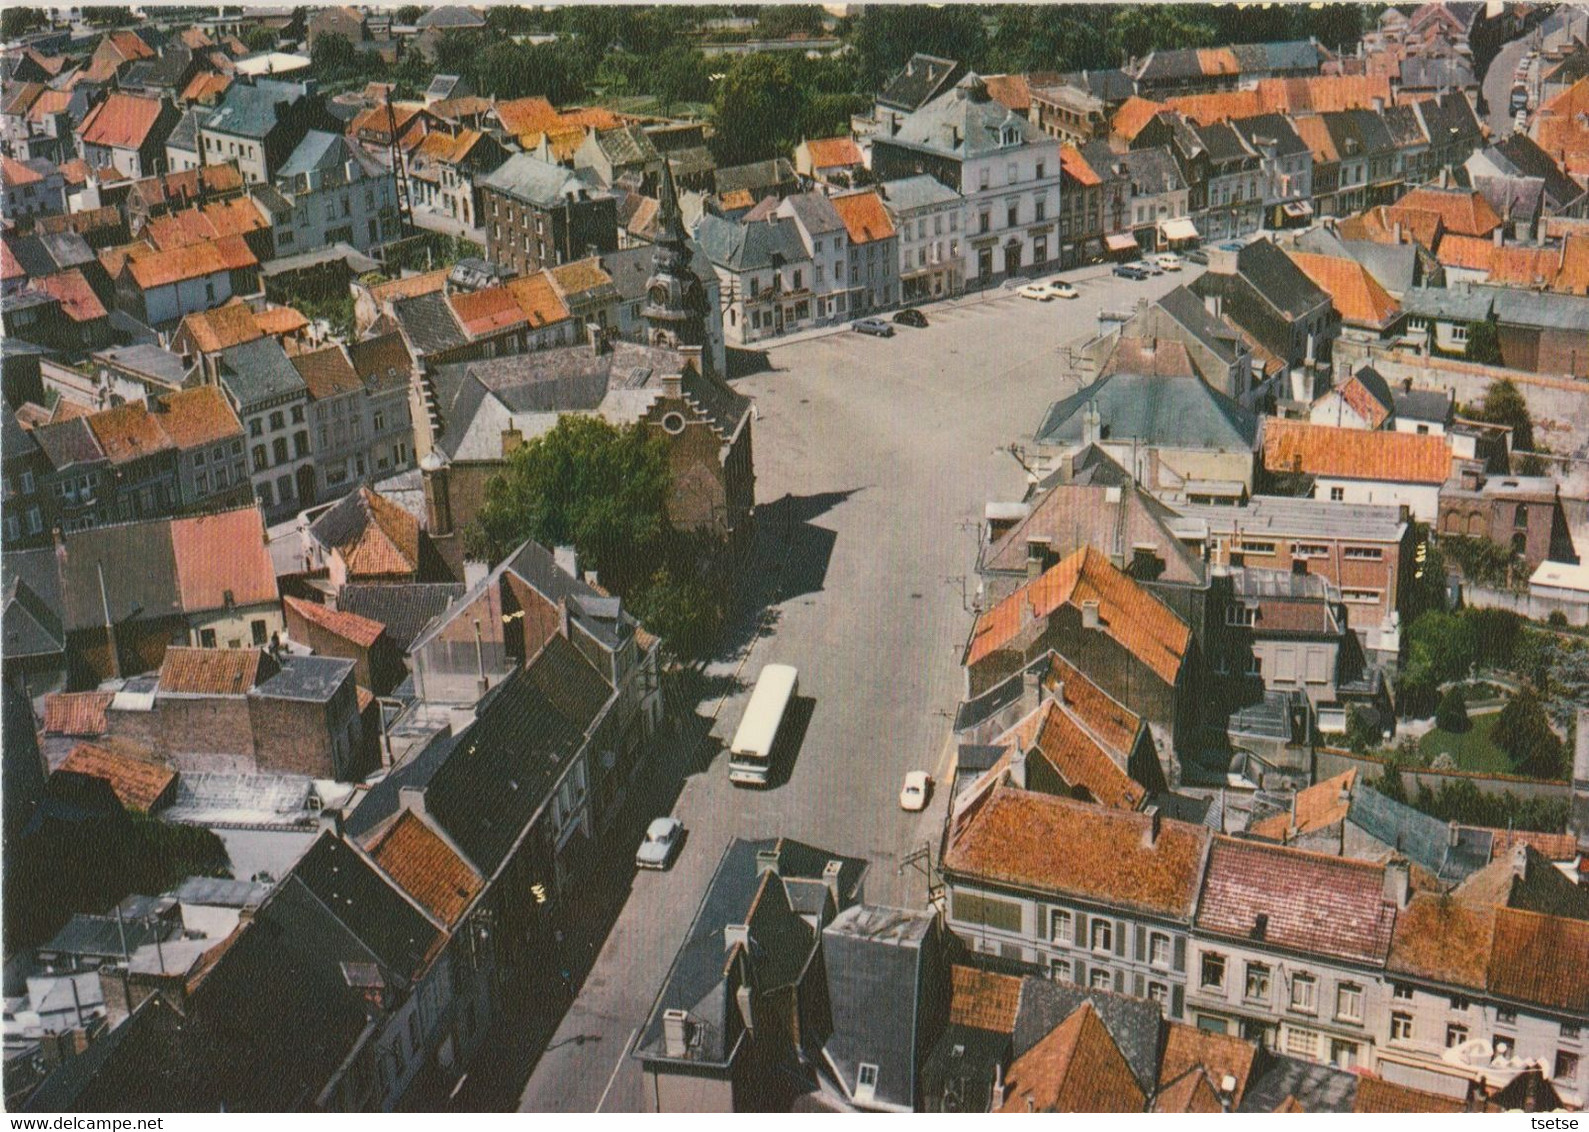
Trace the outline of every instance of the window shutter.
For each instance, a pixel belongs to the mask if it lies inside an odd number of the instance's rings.
[[[1145,962],[1147,958],[1148,931],[1139,925],[1134,928],[1135,950],[1135,958],[1137,962]]]
[[[1035,936],[1041,940],[1048,940],[1050,936],[1049,909],[1046,905],[1039,903],[1035,905],[1036,917]]]
[[[1187,958],[1186,953],[1186,937],[1177,937],[1174,941],[1173,965],[1176,972],[1185,972]]]
[[[1145,976],[1139,972],[1134,975],[1134,995],[1139,998],[1145,998]]]
[[[1125,988],[1124,984],[1125,982],[1124,973],[1118,970],[1114,971],[1114,990],[1118,993],[1124,993]]]
[[[1115,955],[1123,958],[1126,953],[1126,943],[1125,934],[1131,926],[1124,922],[1117,922],[1113,934]]]
[[[1085,963],[1079,959],[1075,962],[1074,969],[1074,982],[1079,986],[1085,987],[1087,983],[1088,972]]]
[[[1075,942],[1078,947],[1090,947],[1090,939],[1088,935],[1088,918],[1086,914],[1078,912],[1075,917]]]
[[[1182,1017],[1184,1006],[1184,988],[1179,985],[1172,986],[1171,1011],[1172,1017],[1178,1019]]]

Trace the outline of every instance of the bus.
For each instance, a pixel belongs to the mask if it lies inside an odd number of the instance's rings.
[[[761,671],[730,748],[729,779],[735,786],[765,786],[768,782],[773,748],[790,703],[798,692],[798,672],[793,666],[769,663]]]

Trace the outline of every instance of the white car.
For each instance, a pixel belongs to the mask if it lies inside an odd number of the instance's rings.
[[[1018,292],[1021,297],[1037,301],[1048,302],[1060,296],[1060,292],[1055,286],[1045,283],[1030,283],[1020,287]]]
[[[1079,297],[1079,291],[1069,282],[1057,280],[1049,284],[1056,298],[1065,299],[1074,299]]]
[[[1161,253],[1156,258],[1157,265],[1163,270],[1169,272],[1181,271],[1184,261],[1177,255],[1173,253]]]
[[[900,804],[902,811],[917,812],[923,810],[927,803],[932,783],[930,775],[924,771],[907,772],[900,795]]]
[[[665,869],[669,866],[681,843],[683,828],[681,821],[673,816],[654,819],[648,827],[645,838],[637,852],[635,862],[638,868]]]

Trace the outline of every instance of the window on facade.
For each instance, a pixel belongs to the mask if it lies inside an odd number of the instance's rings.
[[[29,534],[38,534],[42,532],[43,528],[42,518],[40,510],[37,506],[28,508],[27,517],[27,523]]]
[[[1051,956],[1048,962],[1050,978],[1058,982],[1071,982],[1073,977],[1070,960]]]
[[[1455,1011],[1460,1011],[1464,1012],[1470,1009],[1471,1005],[1471,1001],[1467,998],[1462,996],[1450,996],[1449,1001],[1450,1008]]]
[[[1337,990],[1337,998],[1336,1013],[1338,1017],[1351,1021],[1362,1021],[1363,991],[1361,987],[1353,984],[1341,984]]]
[[[1013,228],[1019,225],[1019,203],[1013,201],[1007,203],[1007,226]]]
[[[15,515],[6,515],[4,521],[6,537],[9,539],[16,539],[20,537],[21,533],[21,527]]]
[[[1286,1030],[1285,1049],[1287,1054],[1309,1060],[1316,1060],[1318,1056],[1320,1040],[1318,1032],[1288,1026]]]
[[[1069,943],[1072,938],[1072,918],[1069,911],[1062,909],[1049,909],[1049,937],[1052,941]]]
[[[205,494],[208,490],[208,475],[204,472],[197,472],[194,477],[195,489],[198,494]]]
[[[263,423],[261,419],[257,417],[250,421],[249,426],[250,435],[257,438],[263,435]]]
[[[250,624],[252,644],[257,645],[263,645],[267,642],[268,636],[267,622],[263,619],[253,619]]]
[[[1111,990],[1113,985],[1113,977],[1108,969],[1094,968],[1089,974],[1088,985],[1093,989]]]
[[[291,421],[295,424],[300,424],[305,422],[305,413],[304,406],[300,405],[294,405],[291,409]]]
[[[285,437],[276,437],[272,444],[272,452],[275,464],[282,464],[289,460],[287,441]]]
[[[1169,937],[1161,933],[1154,933],[1150,936],[1149,949],[1149,960],[1151,965],[1158,967],[1168,967],[1171,962],[1171,941]]]
[[[1382,559],[1382,549],[1377,547],[1353,546],[1346,546],[1343,551],[1344,557],[1348,559],[1378,561]]]
[[[858,1066],[858,1087],[865,1089],[875,1089],[878,1078],[878,1065],[863,1063]]]
[[[1147,985],[1147,995],[1149,999],[1162,1007],[1167,1006],[1170,1000],[1170,993],[1168,985],[1158,982],[1150,981]]]
[[[294,452],[296,457],[303,458],[309,456],[309,444],[308,433],[305,431],[299,431],[293,435]]]
[[[1244,996],[1247,1000],[1258,1002],[1268,1002],[1270,997],[1271,979],[1271,969],[1267,964],[1249,963],[1246,968]]]
[[[985,166],[979,170],[979,189],[985,191],[990,187],[990,170]]]
[[[1560,1036],[1563,1041],[1578,1042],[1581,1037],[1581,1026],[1576,1023],[1564,1022],[1560,1024]],[[1513,1019],[1515,1022],[1515,1013],[1512,1014]]]
[[[1331,501],[1344,501],[1344,488],[1340,487],[1330,487],[1330,497]]]
[[[1112,952],[1114,927],[1112,922],[1095,918],[1091,923],[1090,938],[1090,945],[1093,951]]]
[[[1337,1039],[1331,1041],[1331,1064],[1341,1071],[1351,1071],[1357,1065],[1359,1048],[1357,1043]]]
[[[283,413],[278,410],[269,414],[269,426],[272,431],[279,430],[285,427],[285,418]]]
[[[1380,591],[1363,589],[1342,589],[1342,600],[1347,603],[1360,604],[1377,604],[1380,599]]]
[[[797,291],[803,289],[803,270],[798,268],[793,271],[793,280],[792,289]]]
[[[1216,953],[1204,953],[1201,958],[1200,986],[1209,989],[1223,989],[1225,984],[1226,970],[1226,960],[1223,955]]]
[[[1553,1077],[1557,1080],[1570,1083],[1575,1081],[1579,1073],[1580,1055],[1574,1052],[1566,1051],[1557,1051],[1555,1061]]]
[[[1317,983],[1313,976],[1298,974],[1291,979],[1291,1009],[1311,1013],[1316,1011],[1317,1007],[1316,995]]]
[[[1314,557],[1328,557],[1330,548],[1325,544],[1303,543],[1299,542],[1293,545],[1293,557],[1309,558]]]
[[[217,643],[216,632],[213,628],[200,629],[200,647],[212,649],[215,648]]]
[[[1467,1041],[1469,1032],[1467,1026],[1457,1023],[1449,1023],[1446,1028],[1446,1035],[1445,1044],[1447,1048],[1454,1048],[1461,1045]]]
[[[1414,992],[1411,985],[1402,983],[1393,983],[1393,997],[1397,999],[1410,1000],[1414,997]]]
[[[252,457],[253,467],[255,471],[261,471],[268,467],[268,458],[267,451],[264,445],[255,445],[252,450]]]
[[[975,893],[956,891],[952,898],[952,918],[962,924],[992,927],[1019,933],[1022,924],[1021,907],[1018,903],[979,895]]]

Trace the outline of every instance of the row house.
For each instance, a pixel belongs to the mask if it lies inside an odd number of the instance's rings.
[[[19,161],[8,156],[0,158],[0,214],[8,221],[26,223],[36,216],[66,212],[64,181],[58,168],[52,163],[39,159]]]
[[[408,468],[412,461],[412,432],[409,413],[410,357],[399,334],[390,334],[351,345],[337,343],[292,355],[290,361],[304,382],[310,403],[311,444],[317,481],[315,499],[332,499],[371,478],[380,478]]]
[[[245,428],[249,459],[249,472],[256,496],[270,522],[288,517],[317,500],[317,483],[308,418],[309,389],[281,344],[273,337],[263,337],[220,350],[216,382]]]
[[[791,194],[781,199],[767,198],[745,214],[742,221],[748,224],[777,216],[792,222],[804,247],[811,270],[806,282],[810,295],[812,324],[819,325],[842,320],[848,316],[852,278],[849,240],[845,222],[829,197],[821,192]]]
[[[523,274],[618,250],[616,200],[595,183],[594,177],[518,153],[481,181],[481,224],[486,230],[488,260]]]
[[[964,270],[967,286],[985,287],[1004,279],[1043,270],[1058,258],[1057,228],[1061,171],[1051,142],[1026,120],[992,99],[980,77],[968,74],[951,89],[904,117],[891,119],[873,140],[873,173],[884,182],[926,173],[963,197],[965,222]]]
[[[252,185],[249,191],[258,207],[270,217],[275,253],[284,257],[341,243],[365,252],[398,237],[399,232],[394,175],[340,135],[312,128],[282,162],[269,183]]]
[[[426,135],[420,145],[409,151],[406,156],[414,206],[457,221],[468,228],[480,223],[482,198],[481,181],[505,162],[509,155],[496,139],[475,129],[461,129],[455,135],[438,130]]]
[[[873,189],[834,197],[831,202],[843,222],[848,239],[849,265],[849,309],[852,315],[891,308],[899,301],[899,237],[880,194]]]
[[[1275,482],[1299,481],[1305,493],[1317,499],[1404,507],[1412,518],[1431,525],[1437,522],[1441,486],[1452,476],[1457,455],[1473,456],[1471,437],[1344,429],[1296,421],[1275,419],[1266,422],[1262,455],[1264,472]]]
[[[0,457],[3,461],[4,507],[4,549],[6,553],[47,544],[50,528],[44,519],[50,502],[46,481],[54,472],[52,465],[30,429],[22,427],[10,405],[0,406],[0,421],[3,425],[3,446],[0,450]]]
[[[814,266],[797,224],[785,216],[739,224],[711,214],[702,215],[694,234],[718,276],[725,309],[724,332],[726,342],[740,346],[815,325],[812,285]]]
[[[296,83],[263,78],[248,82],[235,82],[227,91],[219,106],[204,119],[198,130],[201,164],[235,162],[244,179],[251,184],[272,184],[310,129],[339,133],[342,125],[326,111],[323,97],[315,92],[313,83]]]
[[[179,112],[171,102],[114,91],[85,115],[76,131],[78,152],[90,168],[111,167],[125,176],[135,179],[163,172],[166,139],[176,124]]]
[[[1195,241],[1198,237],[1194,222],[1190,218],[1190,200],[1189,189],[1169,148],[1164,145],[1132,149],[1117,156],[1128,180],[1129,229],[1137,245],[1147,253],[1172,246],[1178,242]]]
[[[1101,259],[1105,253],[1115,254],[1131,250],[1136,242],[1130,232],[1130,179],[1123,164],[1104,141],[1084,143],[1081,149],[1067,145],[1060,147],[1061,179],[1059,225],[1059,253],[1061,266],[1068,268]]]
[[[118,270],[113,274],[117,307],[153,328],[171,328],[186,315],[222,306],[234,297],[258,293],[258,259],[242,236],[229,236],[212,241],[193,243],[161,250],[143,244],[126,249]]]
[[[1339,319],[1330,299],[1282,249],[1266,238],[1258,238],[1234,252],[1220,247],[1209,251],[1209,269],[1192,284],[1191,291],[1203,299],[1214,317],[1229,320],[1266,360],[1278,362],[1285,371],[1302,371],[1304,387],[1311,391],[1319,364],[1328,359],[1333,341],[1339,333]]]
[[[1247,147],[1258,155],[1261,175],[1260,192],[1265,212],[1262,227],[1279,229],[1308,224],[1313,214],[1312,155],[1307,143],[1297,134],[1286,115],[1270,113],[1234,120],[1230,124]]]
[[[958,193],[926,174],[881,183],[878,187],[898,234],[900,260],[898,269],[901,301],[906,303],[957,295],[964,289],[963,266],[960,250],[963,202]]]

